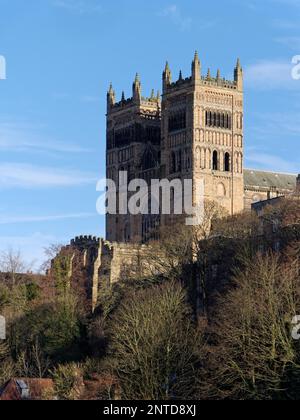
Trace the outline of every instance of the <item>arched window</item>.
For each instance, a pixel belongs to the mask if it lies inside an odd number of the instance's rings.
[[[224,160],[224,171],[226,172],[230,172],[230,155],[229,153],[225,153]]]
[[[224,128],[225,116],[224,114],[221,114],[221,120],[220,125],[223,129]]]
[[[214,171],[217,171],[218,169],[218,153],[219,152],[215,151],[213,153],[213,164],[212,166]]]

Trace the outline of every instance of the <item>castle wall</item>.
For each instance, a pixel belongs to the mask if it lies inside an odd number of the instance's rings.
[[[105,288],[123,280],[144,278],[157,274],[149,256],[153,256],[149,247],[144,245],[135,245],[123,243],[109,242],[99,238],[88,236],[81,236],[72,240],[70,244],[62,250],[61,254],[56,257],[58,262],[61,255],[69,257],[69,269],[67,274],[69,286],[83,291],[87,302],[91,310],[95,310],[101,291]],[[84,280],[81,284],[80,278]]]

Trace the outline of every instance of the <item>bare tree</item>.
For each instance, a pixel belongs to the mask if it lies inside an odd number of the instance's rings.
[[[113,355],[117,362],[116,370],[120,381],[123,398],[134,399],[167,400],[175,398],[189,398],[195,394],[196,380],[195,370],[200,357],[202,342],[196,330],[190,320],[190,310],[186,303],[186,293],[179,284],[169,283],[162,286],[153,287],[143,291],[136,292],[126,300],[114,318],[112,326],[112,347]]]
[[[10,248],[6,251],[3,251],[0,255],[0,272],[2,272],[2,276],[8,281],[10,285],[15,286],[19,279],[21,274],[29,271],[32,265],[27,265],[24,261],[21,255],[20,251],[16,251]]]
[[[63,247],[63,245],[61,244],[55,243],[57,244],[52,244],[48,247],[44,248],[44,253],[46,258],[43,264],[41,265],[40,270],[42,272],[46,272],[51,268],[51,264],[54,259],[58,256],[61,251]]]
[[[159,233],[159,241],[151,243],[150,250],[147,257],[153,268],[153,272],[166,274],[177,279],[181,278],[183,267],[196,261],[202,241],[210,237],[212,231],[212,227],[216,220],[221,220],[228,215],[226,212],[217,202],[206,200],[204,206],[204,210],[201,223],[197,226],[186,226],[183,220],[176,224],[161,227]]]
[[[258,255],[254,258],[244,261],[244,267],[236,273],[234,281],[236,287],[220,299],[215,319],[214,342],[218,344],[210,349],[214,356],[211,360],[210,372],[213,372],[210,382],[207,378],[204,388],[210,383],[210,389],[207,395],[211,398],[254,399],[268,399],[285,398],[290,394],[296,395],[299,391],[300,368],[297,347],[291,336],[291,322],[293,318],[299,311],[299,278],[298,261],[294,258],[286,262],[282,261],[279,255],[271,253],[267,255]],[[290,382],[289,377],[294,377]]]

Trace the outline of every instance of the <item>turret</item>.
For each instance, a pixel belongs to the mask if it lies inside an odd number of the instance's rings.
[[[198,52],[196,50],[195,54],[194,59],[192,63],[192,80],[196,83],[200,81],[201,79],[201,64],[198,56]]]
[[[112,84],[110,84],[110,86],[109,90],[107,94],[107,108],[108,110],[113,106],[115,105],[115,92],[112,86]]]
[[[135,80],[133,84],[133,100],[137,102],[141,102],[142,97],[141,94],[141,84],[140,79],[138,74],[136,74]]]
[[[163,92],[165,92],[170,84],[171,84],[172,80],[172,76],[170,68],[168,63],[167,61],[164,72],[163,73]]]
[[[236,66],[234,70],[234,80],[236,83],[237,87],[239,91],[243,91],[243,70],[240,63],[240,59],[238,59],[237,62]]]

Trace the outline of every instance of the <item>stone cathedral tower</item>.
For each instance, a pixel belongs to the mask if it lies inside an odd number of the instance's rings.
[[[162,174],[170,179],[181,178],[203,179],[205,199],[215,201],[227,209],[229,214],[239,213],[244,207],[243,150],[243,74],[239,59],[234,70],[234,81],[228,81],[221,78],[219,69],[216,77],[212,77],[209,69],[206,76],[201,75],[201,63],[196,52],[192,65],[191,77],[184,79],[181,72],[177,81],[172,84],[172,77],[168,62],[163,75],[162,126]],[[198,198],[194,196],[194,203],[197,203]]]
[[[163,75],[163,92],[162,99],[152,91],[151,97],[146,98],[142,96],[140,79],[137,75],[133,85],[132,98],[126,99],[123,93],[121,102],[116,102],[114,90],[111,86],[107,95],[107,177],[114,180],[117,184],[119,171],[128,171],[129,179],[138,178],[146,179],[151,186],[151,179],[191,179],[195,181],[200,179],[204,180],[204,195],[206,200],[216,201],[232,215],[244,209],[243,140],[243,73],[239,59],[234,70],[234,81],[229,81],[222,78],[218,69],[216,77],[212,77],[210,70],[203,76],[199,58],[196,52],[192,65],[191,76],[185,79],[180,72],[178,81],[173,82],[171,70],[167,62]],[[175,222],[173,215],[147,216],[117,215],[107,215],[107,239],[111,241],[124,242],[147,242],[151,237],[151,233],[158,226]],[[193,196],[194,205],[198,202],[199,197]]]
[[[115,93],[111,85],[107,95],[107,147],[106,166],[107,178],[113,180],[117,186],[117,194],[119,198],[119,171],[128,171],[128,181],[135,179],[144,179],[151,184],[151,179],[160,178],[161,113],[161,99],[159,91],[156,96],[153,90],[150,97],[143,97],[140,78],[137,74],[132,89],[132,97],[126,99],[123,91],[121,102],[116,102]],[[113,242],[145,242],[149,239],[151,234],[157,227],[160,221],[158,216],[148,216],[124,214],[107,215],[106,222],[106,239]]]

